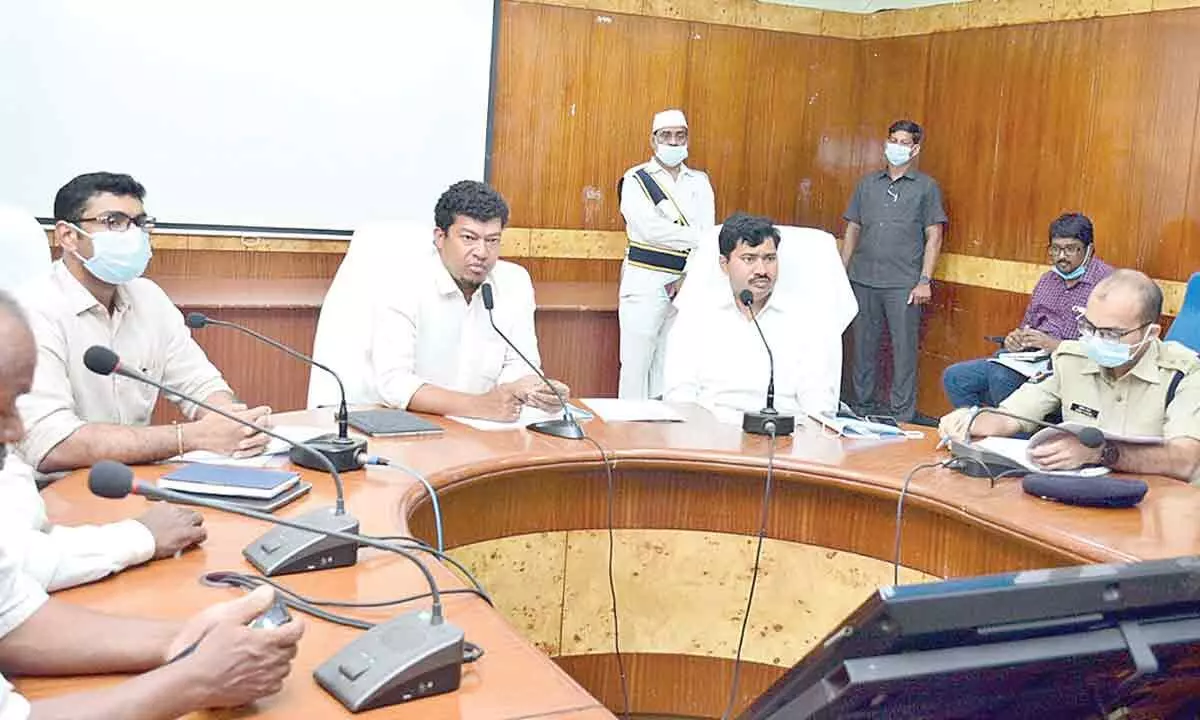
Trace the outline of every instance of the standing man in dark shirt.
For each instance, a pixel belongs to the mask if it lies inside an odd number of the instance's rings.
[[[852,393],[857,412],[879,412],[903,421],[912,421],[916,413],[916,375],[918,332],[922,306],[931,300],[930,280],[939,254],[946,217],[939,187],[932,178],[914,169],[921,147],[923,129],[913,121],[903,120],[891,124],[884,152],[888,168],[870,173],[859,182],[844,218],[847,222],[841,253],[860,310],[853,324]],[[893,358],[893,374],[890,403],[878,402],[874,399],[879,346],[885,322],[891,339]]]

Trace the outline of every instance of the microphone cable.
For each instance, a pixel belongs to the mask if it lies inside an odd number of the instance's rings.
[[[200,579],[201,584],[210,587],[234,587],[251,591],[262,585],[268,585],[275,589],[284,605],[304,614],[342,626],[360,630],[369,630],[375,627],[375,623],[322,609],[328,607],[366,609],[383,608],[431,598],[433,594],[428,592],[395,599],[374,601],[342,601],[318,599],[305,596],[275,580],[259,575],[229,571],[214,571],[203,574]],[[484,651],[480,646],[464,640],[463,663],[472,663],[484,656]],[[491,598],[475,588],[459,588],[440,591],[443,595],[464,594],[476,595],[491,604]]]
[[[439,552],[445,552],[442,515],[438,495],[435,489],[423,474],[407,465],[382,456],[374,455],[367,455],[362,458],[365,465],[374,465],[394,468],[410,476],[423,485],[430,500],[435,521],[436,547]]]
[[[619,680],[623,703],[623,717],[627,720],[631,718],[631,708],[628,678],[620,645],[619,618],[614,567],[615,543],[615,487],[613,467],[615,462],[601,444],[585,432],[583,439],[591,443],[600,454],[605,468],[607,484],[607,523],[608,547],[607,570],[612,612],[614,653],[616,657]]]
[[[769,515],[770,498],[772,493],[776,436],[775,424],[769,424],[769,444],[767,460],[767,471],[763,496],[755,557],[748,597],[740,631],[734,663],[733,677],[727,704],[721,720],[729,720],[736,703],[740,680],[743,647],[760,569],[761,558]]]

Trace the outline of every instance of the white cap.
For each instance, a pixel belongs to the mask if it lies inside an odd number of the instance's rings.
[[[656,132],[664,128],[675,127],[682,127],[687,128],[687,122],[684,114],[681,110],[675,109],[670,109],[655,114],[652,126],[652,132]]]

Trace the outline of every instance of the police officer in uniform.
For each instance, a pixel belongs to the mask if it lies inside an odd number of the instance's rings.
[[[660,396],[665,339],[673,314],[673,299],[680,286],[690,252],[696,248],[703,233],[715,226],[715,198],[707,174],[683,164],[688,155],[688,130],[686,118],[681,110],[666,110],[655,115],[649,142],[654,154],[650,160],[628,170],[621,179],[620,208],[626,222],[629,243],[623,267],[619,293],[620,361],[619,397],[626,399],[643,399]]]
[[[1045,470],[1070,470],[1086,465],[1100,465],[1128,473],[1165,475],[1200,484],[1200,359],[1194,351],[1178,343],[1161,341],[1158,320],[1162,311],[1162,290],[1147,276],[1134,270],[1118,270],[1095,286],[1079,323],[1081,336],[1079,341],[1064,341],[1053,354],[1052,373],[1033,378],[1002,402],[999,409],[1024,417],[1039,418],[1060,409],[1065,420],[1095,426],[1107,432],[1127,436],[1163,437],[1163,444],[1136,444],[1109,440],[1100,448],[1087,448],[1070,434],[1030,448],[1030,458]],[[981,414],[971,426],[971,436],[1009,436],[1036,430],[1034,425],[1003,416]],[[944,437],[962,438],[975,408],[960,408],[942,418],[939,430]]]

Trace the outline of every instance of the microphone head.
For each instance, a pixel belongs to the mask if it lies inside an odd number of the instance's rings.
[[[102,460],[94,465],[88,474],[88,487],[93,494],[101,497],[113,499],[124,498],[132,492],[134,475],[132,469],[122,463],[110,460]]]
[[[1105,439],[1102,431],[1093,427],[1086,427],[1079,430],[1077,435],[1080,443],[1089,448],[1101,448],[1105,443]]]
[[[190,329],[200,329],[206,327],[210,320],[204,314],[196,312],[186,314],[185,323]]]
[[[489,311],[493,310],[494,306],[494,300],[492,290],[490,283],[483,283],[480,288],[482,295],[482,299],[485,309]]]
[[[95,344],[86,350],[83,358],[85,367],[94,373],[107,376],[112,374],[117,368],[120,362],[119,357],[114,351],[107,347]]]
[[[753,295],[751,291],[747,289],[743,289],[738,296],[739,300],[744,306],[749,307],[753,305]]]

